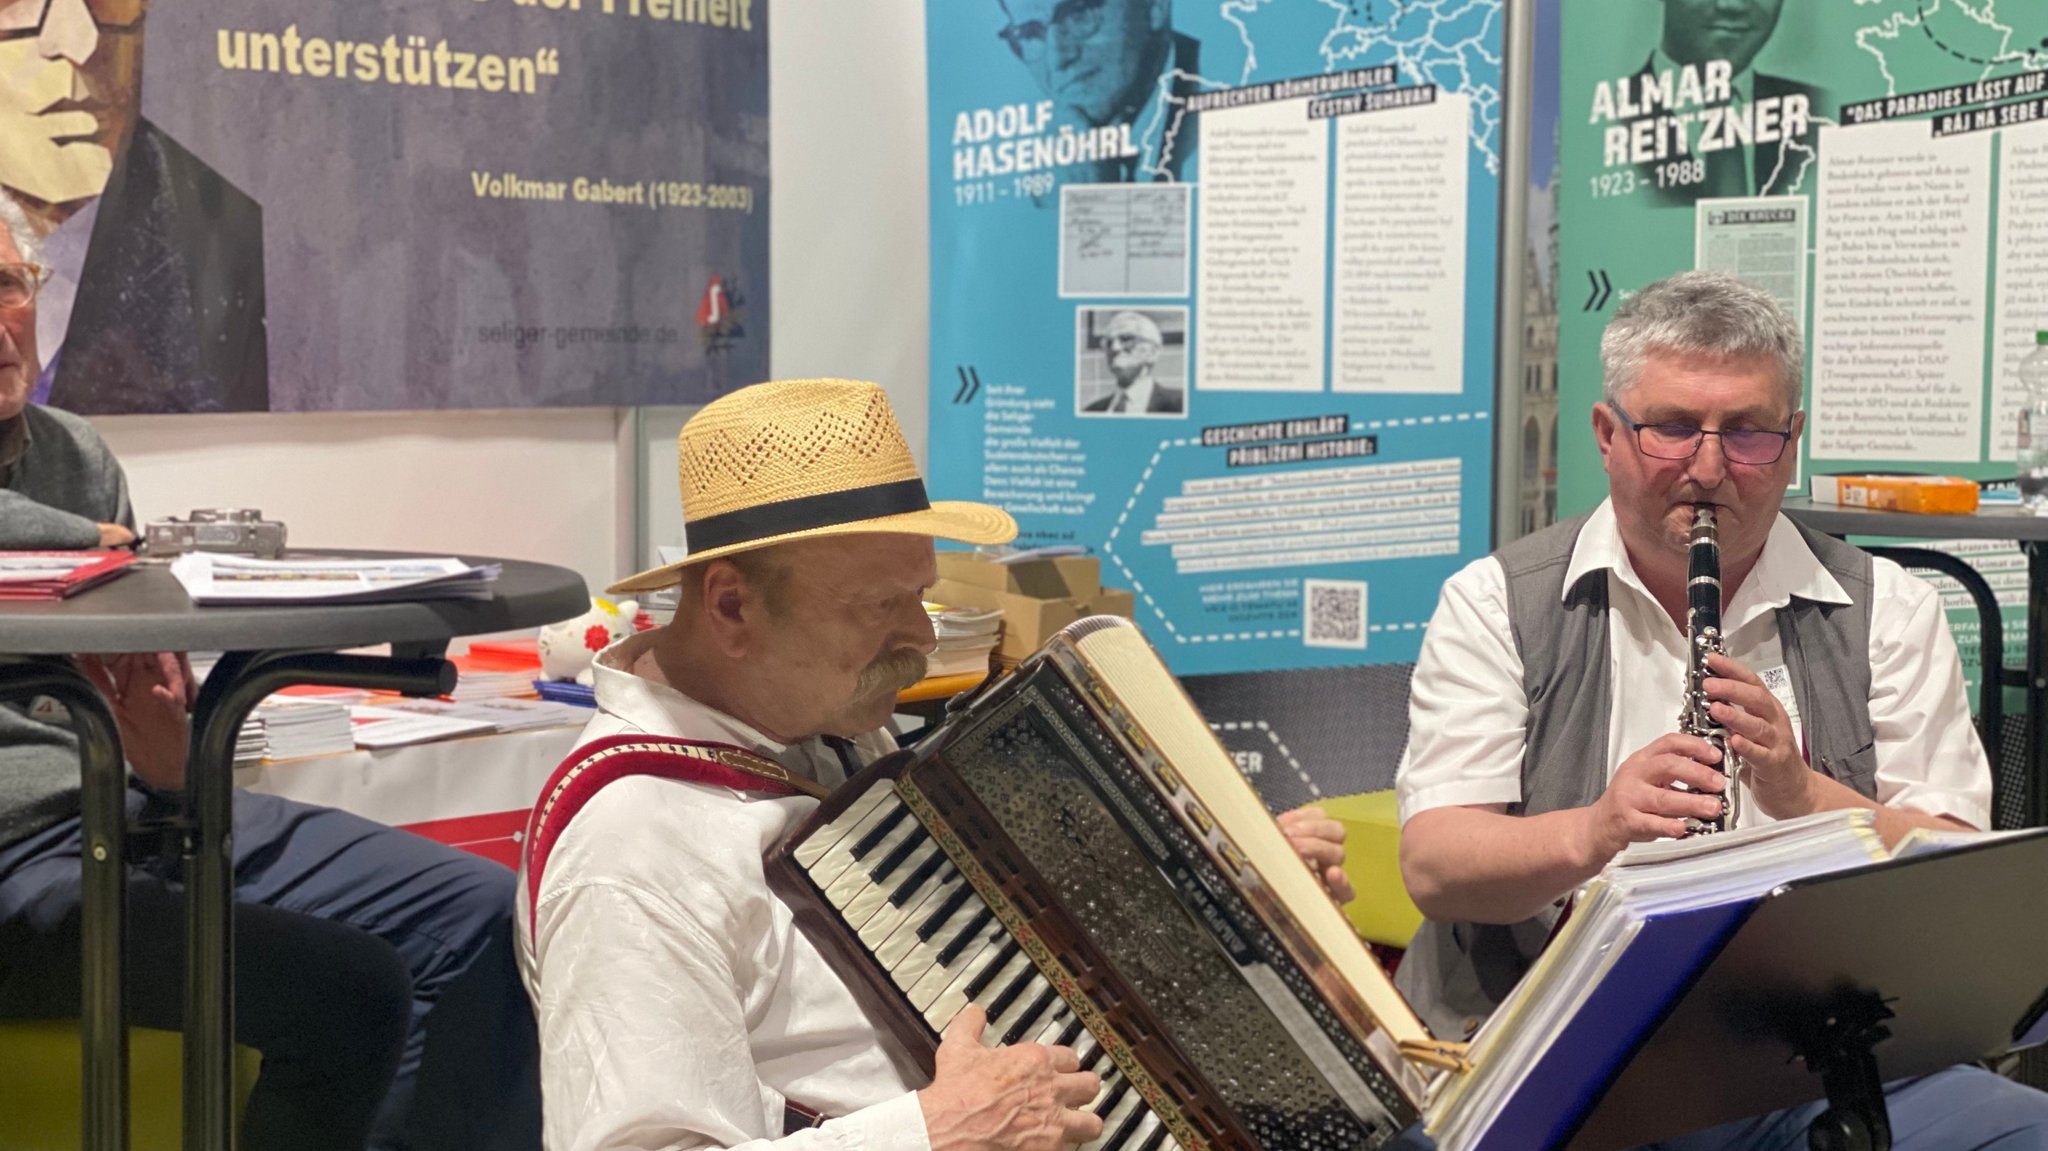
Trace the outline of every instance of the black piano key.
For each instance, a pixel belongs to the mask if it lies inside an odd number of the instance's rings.
[[[1129,1081],[1119,1075],[1117,1081],[1107,1092],[1099,1105],[1094,1109],[1097,1116],[1105,1119],[1116,1109],[1130,1089]]]
[[[1160,1151],[1169,1137],[1169,1132],[1163,1121],[1150,1136],[1135,1151]]]
[[[994,911],[987,906],[983,906],[972,922],[939,954],[938,964],[950,968],[968,946],[982,939],[985,933],[994,922]]]
[[[913,854],[921,847],[928,845],[930,841],[921,835],[914,834],[908,836],[876,864],[871,873],[871,880],[878,884],[888,881],[891,875]],[[934,854],[941,854],[934,846]]]
[[[917,933],[920,942],[929,942],[936,933],[957,914],[961,911],[973,893],[970,885],[965,882],[964,876],[956,876],[954,881],[957,885],[932,915],[919,926]],[[939,961],[943,966],[946,960],[942,952]]]
[[[910,817],[909,807],[901,807],[870,829],[852,848],[852,854],[855,859],[864,859],[906,819]]]
[[[905,905],[914,893],[918,891],[926,881],[932,879],[942,867],[950,869],[950,861],[942,850],[934,850],[927,859],[910,873],[891,897],[892,902],[900,907]],[[960,878],[956,872],[953,878]]]
[[[1003,944],[1003,949],[968,985],[964,990],[966,996],[970,1001],[977,1000],[981,994],[1000,972],[1022,950],[1013,939]]]
[[[1070,1021],[1053,1042],[1053,1045],[1070,1047],[1081,1037],[1085,1029],[1081,1020],[1077,1017]]]
[[[1090,1035],[1081,1048],[1077,1049],[1079,1065],[1084,1069],[1090,1068],[1103,1058],[1104,1053],[1098,1042]]]
[[[1060,1001],[1054,989],[1048,985],[1031,1003],[1005,1034],[1002,1043],[1006,1045],[1013,1044],[1044,1029],[1044,1023],[1041,1018],[1049,1008]]]
[[[1039,977],[1036,967],[1027,962],[1007,986],[988,1004],[987,1015],[991,1021],[1003,1016]]]
[[[1103,1145],[1108,1148],[1122,1148],[1127,1141],[1131,1139],[1138,1127],[1148,1114],[1148,1109],[1141,1104],[1133,1108],[1114,1132],[1108,1135]]]

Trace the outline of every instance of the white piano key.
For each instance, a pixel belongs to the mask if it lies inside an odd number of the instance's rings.
[[[871,886],[870,872],[864,861],[854,861],[843,873],[826,888],[826,897],[835,907],[846,908],[857,894]],[[877,860],[914,836],[922,837],[927,834],[914,818],[907,818],[884,838],[868,856]]]
[[[910,997],[913,1007],[920,1011],[927,1011],[941,995],[950,990],[960,990],[998,951],[1008,937],[999,925],[992,925],[981,930],[982,942],[968,944],[951,965],[936,965],[911,988]]]
[[[992,946],[941,995],[925,1013],[928,1020],[939,1020],[932,1024],[940,1029],[971,1001],[966,989],[991,967],[996,960],[1002,960],[1002,966],[997,969],[996,983],[1000,984],[1018,962],[1029,963],[1028,958],[1019,950],[1013,950],[1014,946],[1006,937]]]
[[[1104,1118],[1103,1134],[1099,1139],[1082,1145],[1082,1151],[1114,1151],[1122,1145],[1114,1141],[1116,1134],[1124,1121],[1143,1106],[1142,1098],[1137,1091],[1126,1086],[1116,1104]],[[1119,1084],[1124,1083],[1119,1076]]]
[[[793,857],[800,866],[809,872],[834,847],[886,801],[895,801],[894,788],[885,781],[876,784],[847,807],[838,818],[820,828],[793,852]]]
[[[955,872],[949,877],[940,874],[927,884],[925,893],[904,907],[901,922],[873,949],[877,962],[894,976],[916,950],[922,948],[929,956],[926,963],[936,959],[936,952],[930,950],[919,936],[919,928],[952,894],[965,879]],[[899,986],[908,986],[903,980],[898,980]]]
[[[821,888],[827,887],[839,878],[853,861],[852,848],[865,833],[890,818],[904,806],[890,794],[864,817],[810,869],[810,877]]]
[[[890,889],[884,905],[858,925],[858,934],[863,944],[872,952],[877,951],[894,932],[912,918],[915,906],[930,894],[935,884],[943,878],[943,874],[935,874],[924,881],[920,887],[905,894],[905,902],[898,903],[896,897],[902,890],[884,882],[877,882],[876,887]],[[935,842],[926,842],[911,858],[911,863],[898,870],[898,877],[908,877],[915,869],[914,864],[921,856],[940,853]]]

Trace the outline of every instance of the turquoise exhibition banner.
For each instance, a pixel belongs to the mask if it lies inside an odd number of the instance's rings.
[[[933,0],[927,5],[933,283],[930,454],[935,496],[994,501],[1018,515],[1024,545],[1083,545],[1102,557],[1105,582],[1134,591],[1138,622],[1179,674],[1223,673],[1413,661],[1442,580],[1490,548],[1503,17],[1499,0],[1268,0]]]

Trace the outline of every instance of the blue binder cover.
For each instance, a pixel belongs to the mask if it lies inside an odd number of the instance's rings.
[[[1628,1062],[1762,900],[1749,899],[1650,917],[1592,993],[1502,1109],[1475,1151],[1552,1151],[1565,1145]]]

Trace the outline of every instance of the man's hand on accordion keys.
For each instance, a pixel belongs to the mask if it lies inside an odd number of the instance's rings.
[[[1355,892],[1343,868],[1345,829],[1342,823],[1327,816],[1320,807],[1309,806],[1282,813],[1276,819],[1293,848],[1323,884],[1335,902],[1342,904],[1354,899]]]
[[[980,1006],[969,1004],[944,1029],[931,1085],[918,1092],[932,1151],[1054,1151],[1091,1142],[1102,1136],[1103,1120],[1086,1108],[1102,1089],[1097,1074],[1081,1070],[1077,1053],[1070,1047],[1026,1043],[992,1049],[981,1044],[987,1017]]]

